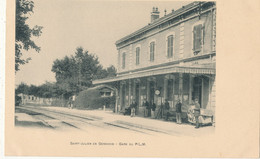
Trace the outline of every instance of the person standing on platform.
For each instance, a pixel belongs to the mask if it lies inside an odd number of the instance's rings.
[[[195,105],[194,114],[196,123],[196,127],[194,128],[199,128],[200,126],[199,120],[200,112],[200,104],[198,102],[198,98],[196,98],[195,101]]]
[[[170,106],[168,101],[169,100],[165,99],[164,107],[163,110],[163,114],[162,112],[163,116],[166,115],[166,119],[168,122],[168,119],[170,114],[169,109],[170,111]]]
[[[149,104],[148,102],[149,107],[148,105],[148,117],[151,117],[152,111],[151,113],[152,108],[152,104],[153,104],[151,100]]]
[[[182,109],[181,111],[182,103],[181,104],[180,99],[178,99],[176,106],[176,120],[177,124],[181,124],[182,123],[181,119],[182,121],[181,117]]]
[[[145,109],[145,117],[148,117],[149,104],[147,100],[146,99],[144,103]]]
[[[155,118],[155,114],[156,104],[155,105],[154,101],[152,101],[151,110],[152,110],[151,113],[151,117],[154,118]]]
[[[71,109],[72,101],[72,97],[69,97],[68,104],[68,108]]]
[[[134,101],[136,100],[134,100],[131,105],[131,117],[134,117],[136,112],[137,103]]]
[[[71,98],[71,104],[70,108],[73,109],[75,103],[76,95],[73,95]]]

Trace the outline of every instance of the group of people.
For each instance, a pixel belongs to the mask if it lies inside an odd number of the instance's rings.
[[[145,110],[144,115],[146,117],[150,117],[155,118],[155,113],[156,105],[152,99],[151,103],[149,103],[146,99],[143,104],[145,106]]]
[[[156,105],[152,99],[151,103],[149,103],[146,99],[143,104],[143,106],[145,106],[144,116],[147,117],[156,118],[155,109],[156,111]],[[171,115],[170,109],[170,105],[167,99],[165,101],[160,108],[161,110],[157,113],[162,113],[160,114],[156,114],[159,115],[165,118],[165,120],[168,120]],[[176,122],[177,124],[181,124],[182,122],[182,104],[180,99],[178,99],[176,105],[175,104],[176,112]],[[199,122],[200,110],[200,105],[197,98],[193,101],[195,101],[194,106],[195,104],[194,115],[196,123],[196,127],[194,128],[199,128],[200,126]],[[137,104],[134,100],[130,106],[131,110],[131,117],[135,116],[137,105]]]
[[[182,108],[182,104],[179,98],[175,106],[176,110],[176,122],[177,124],[181,124],[182,122],[181,114],[182,112],[181,106]],[[169,100],[165,100],[165,102],[162,109],[163,110],[162,115],[164,114],[166,115],[165,119],[168,120],[171,115],[170,110],[170,105],[168,101]]]
[[[152,99],[151,103],[149,103],[146,99],[143,104],[144,107],[145,105],[145,111],[144,116],[147,117],[155,118],[158,117],[158,116],[165,117],[165,120],[168,120],[171,114],[170,111],[170,105],[168,101],[169,100],[165,100],[165,101],[159,109],[160,109],[156,117],[155,111],[156,109],[156,105]],[[176,105],[176,122],[179,124],[181,124],[181,114],[182,110],[181,109],[182,105],[179,99]]]

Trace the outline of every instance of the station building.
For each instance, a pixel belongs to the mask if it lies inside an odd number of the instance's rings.
[[[130,105],[134,99],[138,104],[137,115],[143,116],[145,108],[143,104],[146,99],[150,103],[154,101],[158,107],[162,105],[168,99],[172,111],[174,111],[177,100],[180,99],[183,105],[182,110],[186,111],[195,98],[198,98],[201,108],[215,112],[215,93],[216,84],[215,80],[216,72],[216,6],[215,2],[193,2],[175,11],[160,17],[159,8],[153,7],[151,14],[151,22],[146,26],[116,41],[116,46],[118,51],[117,56],[117,76],[112,78],[101,79],[93,81],[94,85],[103,84],[112,85],[116,90],[116,97],[115,112],[120,112]]]

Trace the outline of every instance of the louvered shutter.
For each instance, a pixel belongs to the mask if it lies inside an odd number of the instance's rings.
[[[170,55],[172,58],[173,54],[173,42],[174,38],[172,34],[171,39],[171,50]]]
[[[201,24],[194,26],[193,33],[193,50],[196,54],[197,53],[201,51],[201,47],[202,43],[201,44],[202,40],[202,24]]]
[[[122,59],[122,67],[124,70],[125,66],[126,54],[124,53],[123,52]]]
[[[172,57],[173,55],[173,35],[171,35],[167,37],[167,57]]]
[[[136,64],[137,66],[140,62],[139,60],[140,58],[140,47],[137,47],[136,50]]]
[[[155,46],[155,42],[151,42],[150,45],[150,61],[154,61],[154,56]]]

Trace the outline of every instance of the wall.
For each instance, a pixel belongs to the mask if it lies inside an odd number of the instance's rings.
[[[165,63],[182,59],[182,58],[186,58],[195,56],[192,51],[193,43],[193,35],[192,30],[194,24],[203,23],[205,28],[204,41],[203,49],[197,56],[209,53],[211,53],[212,49],[212,25],[213,23],[212,18],[213,13],[210,11],[201,15],[200,18],[198,16],[177,25],[169,28],[163,31],[157,33],[155,32],[159,30],[153,30],[156,34],[144,39],[124,47],[118,50],[118,60],[119,58],[118,67],[118,73],[137,69],[146,67]],[[167,46],[166,44],[167,36],[174,33],[174,55],[171,59],[167,57]],[[155,54],[154,61],[150,61],[149,44],[152,40],[156,42],[155,49]],[[136,58],[135,51],[136,47],[140,47],[140,64],[136,66]],[[122,69],[122,55],[125,51],[126,55],[126,65],[125,69]]]
[[[22,105],[31,105],[48,106],[64,106],[66,105],[68,101],[63,99],[55,98],[44,98],[36,97],[31,95],[27,95],[23,94],[24,95],[20,95],[22,100]]]

